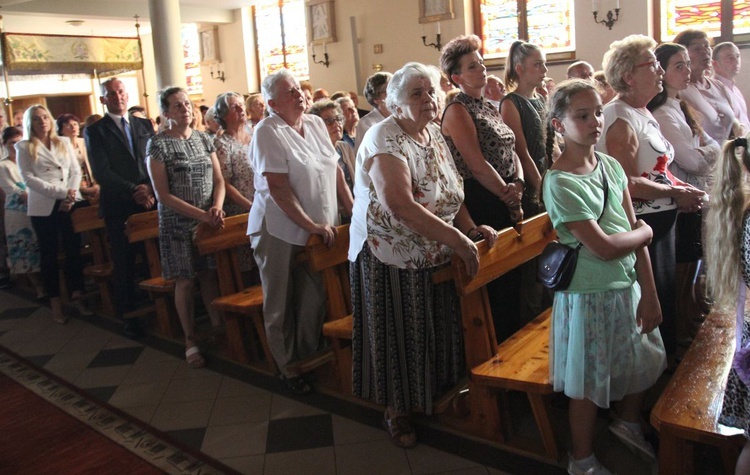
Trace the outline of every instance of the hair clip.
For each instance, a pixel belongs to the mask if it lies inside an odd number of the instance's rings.
[[[746,150],[748,147],[748,141],[746,137],[742,137],[738,138],[733,139],[733,146],[736,147],[744,147]]]

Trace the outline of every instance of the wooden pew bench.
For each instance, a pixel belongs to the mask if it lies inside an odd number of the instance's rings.
[[[352,392],[352,358],[351,351],[352,329],[353,324],[348,254],[349,244],[349,225],[338,226],[334,245],[330,248],[324,244],[322,238],[317,235],[312,235],[309,239],[306,247],[304,260],[311,269],[322,274],[327,297],[326,320],[321,333],[331,341],[335,371],[340,391],[349,396]]]
[[[210,305],[221,314],[226,324],[227,340],[231,359],[255,367],[260,370],[276,374],[276,366],[266,339],[262,310],[263,306],[263,293],[260,284],[244,288],[237,251],[241,247],[251,245],[247,233],[248,213],[225,218],[224,229],[216,229],[203,223],[198,228],[196,235],[196,244],[200,255],[213,255],[216,261],[218,279],[221,296],[215,299]],[[259,360],[259,350],[255,348],[256,336],[262,347],[263,361]]]
[[[486,242],[479,242],[480,269],[474,278],[467,276],[462,260],[453,259],[452,272],[461,303],[466,363],[469,369],[468,400],[470,419],[467,429],[474,434],[524,452],[530,452],[556,462],[560,456],[549,412],[550,396],[553,392],[549,381],[548,358],[550,310],[546,310],[504,342],[497,344],[486,285],[490,282],[539,255],[547,244],[557,237],[546,212],[519,223],[515,228],[500,230],[496,245],[490,249]],[[524,392],[527,396],[541,437],[541,442],[521,437],[512,427],[506,394],[508,390]]]
[[[102,313],[111,317],[115,317],[111,287],[113,269],[104,221],[98,214],[99,208],[97,204],[85,207],[77,208],[71,213],[71,219],[74,232],[87,234],[93,262],[83,268],[84,275],[90,277],[96,282],[99,292]]]
[[[146,256],[150,277],[140,282],[139,287],[147,292],[154,303],[157,320],[157,331],[164,336],[171,338],[177,337],[181,329],[174,305],[174,279],[163,279],[158,242],[159,233],[158,222],[158,211],[149,211],[149,212],[133,214],[127,219],[125,232],[130,243],[142,242],[145,246]]]
[[[738,454],[746,442],[742,430],[721,426],[717,422],[720,415],[727,378],[730,371],[735,347],[735,315],[730,313],[711,312],[707,317],[671,379],[652,410],[650,420],[659,433],[659,473],[679,475],[695,473],[693,452],[696,444],[704,444],[718,447],[721,451],[726,473],[733,473]]]

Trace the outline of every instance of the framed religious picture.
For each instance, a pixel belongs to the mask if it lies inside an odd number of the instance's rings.
[[[218,36],[218,30],[216,26],[212,26],[199,31],[200,47],[200,54],[201,64],[213,64],[221,61],[219,49]]]
[[[336,42],[335,20],[334,9],[334,0],[307,0],[307,17],[309,37],[309,42],[315,45]]]
[[[418,0],[420,12],[419,15],[419,23],[427,23],[445,20],[449,20],[455,18],[455,14],[453,6],[453,0]]]

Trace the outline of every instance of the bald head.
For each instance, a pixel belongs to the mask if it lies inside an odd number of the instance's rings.
[[[577,61],[569,66],[567,70],[567,79],[577,78],[585,80],[591,80],[594,73],[594,69],[591,64],[585,61]]]

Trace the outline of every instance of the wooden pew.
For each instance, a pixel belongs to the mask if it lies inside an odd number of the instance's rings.
[[[334,245],[330,248],[324,244],[322,238],[317,235],[313,235],[309,238],[305,251],[305,260],[312,270],[322,274],[327,296],[327,313],[322,332],[331,342],[333,352],[335,369],[341,392],[347,395],[352,394],[352,358],[351,351],[352,329],[353,324],[348,254],[349,244],[349,225],[337,226],[337,234]]]
[[[113,269],[105,226],[103,219],[98,216],[98,204],[85,207],[77,208],[71,213],[71,219],[74,232],[79,233],[86,233],[91,251],[93,263],[85,267],[83,271],[84,275],[92,277],[97,284],[101,301],[102,312],[106,315],[114,317],[115,313],[112,299],[111,282]]]
[[[260,362],[261,367],[272,374],[276,374],[276,365],[267,342],[262,312],[263,304],[262,286],[258,285],[244,288],[240,267],[236,250],[241,247],[251,245],[247,233],[248,213],[226,218],[224,229],[216,229],[204,223],[199,225],[196,234],[196,244],[200,255],[210,254],[215,256],[221,297],[216,298],[211,304],[221,315],[226,324],[230,357],[236,361],[253,366],[257,366],[259,353],[254,346],[256,338],[260,341],[265,362]],[[253,323],[254,333],[248,324],[248,319]]]
[[[470,372],[468,403],[471,415],[468,430],[478,435],[525,452],[531,452],[556,462],[560,455],[549,415],[549,398],[553,391],[549,382],[548,365],[548,353],[550,310],[545,311],[504,342],[497,344],[486,284],[539,255],[547,244],[557,237],[546,213],[525,220],[514,228],[500,230],[496,245],[490,249],[485,241],[478,244],[480,266],[477,275],[472,278],[467,275],[461,259],[453,259],[451,270],[461,302],[466,362]],[[542,440],[540,448],[538,441],[528,440],[514,433],[504,394],[508,390],[520,391],[527,394]]]
[[[130,243],[144,242],[150,278],[140,282],[139,287],[147,291],[154,303],[157,319],[157,331],[170,338],[178,336],[180,327],[174,306],[174,279],[163,279],[158,242],[159,233],[158,222],[158,210],[130,215],[126,223],[126,234]]]
[[[735,347],[735,333],[736,317],[733,313],[710,312],[671,379],[652,410],[650,420],[659,433],[659,473],[679,475],[695,473],[693,451],[695,444],[705,444],[720,447],[726,473],[733,473],[738,455],[746,440],[741,430],[718,425],[727,378],[730,371]]]

